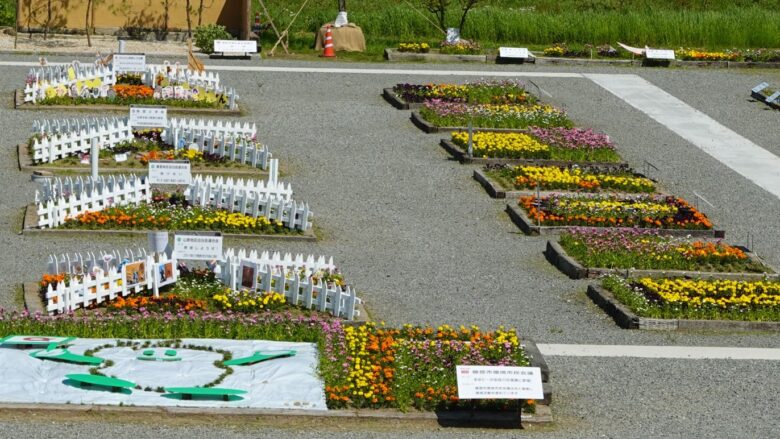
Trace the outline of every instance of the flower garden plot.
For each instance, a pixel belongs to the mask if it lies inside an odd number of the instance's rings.
[[[503,165],[495,165],[478,172],[481,177],[476,177],[481,183],[490,185],[493,193],[503,193],[505,198],[530,193],[536,190],[543,191],[592,192],[651,193],[658,191],[654,181],[631,171],[627,166],[614,166],[610,168],[571,165],[567,166]]]
[[[416,52],[402,51],[397,48],[385,48],[384,53],[384,57],[390,62],[410,62],[414,61],[433,62],[463,62],[486,63],[488,60],[488,56],[484,54],[472,54],[444,53],[439,49],[431,49],[427,52]]]
[[[615,276],[604,277],[603,286],[590,285],[588,295],[615,318],[621,326],[628,328],[673,330],[680,329],[701,330],[706,329],[780,331],[780,282],[764,280],[707,280],[682,278],[668,279],[657,279],[645,278],[628,280]]]
[[[19,109],[52,109],[90,107],[104,109],[122,109],[129,105],[166,105],[173,111],[238,113],[238,96],[236,92],[221,85],[218,74],[192,71],[177,65],[172,66],[166,62],[163,66],[150,66],[142,73],[116,73],[112,64],[105,66],[86,66],[74,61],[71,65],[43,67],[31,70],[27,77],[24,89],[14,92],[15,107]]]
[[[510,80],[480,80],[459,84],[411,84],[407,83],[397,84],[392,88],[385,88],[383,95],[388,101],[399,109],[420,108],[424,102],[430,99],[439,99],[445,102],[457,102],[479,104],[532,104],[537,102],[537,98],[526,90],[525,82]]]
[[[418,113],[412,113],[412,121],[419,127],[427,132],[435,132],[441,130],[456,130],[465,131],[470,120],[476,129],[484,128],[520,132],[524,131],[531,127],[551,128],[556,127],[572,128],[572,123],[564,111],[549,105],[483,104],[469,104],[443,101],[438,99],[433,99],[425,102]]]
[[[716,278],[757,279],[778,277],[774,270],[766,265],[754,254],[719,240],[697,240],[686,237],[672,236],[656,231],[639,231],[632,229],[600,229],[582,228],[562,232],[558,242],[548,242],[547,258],[572,278],[597,277],[606,273],[619,273],[633,277],[678,277],[682,276]]]
[[[552,195],[539,197],[533,196],[521,196],[517,204],[508,204],[507,210],[511,218],[527,234],[550,233],[558,233],[572,227],[628,228],[662,230],[666,233],[677,235],[710,236],[723,235],[723,232],[713,230],[712,224],[706,216],[681,199],[673,196],[657,195],[620,196],[616,195]]]
[[[515,330],[502,328],[493,331],[472,327],[419,327],[408,325],[395,329],[369,323],[353,326],[315,314],[309,316],[269,312],[252,314],[208,313],[195,311],[174,313],[147,312],[140,314],[115,313],[111,314],[94,313],[87,316],[68,314],[46,317],[0,311],[0,334],[16,333],[20,330],[51,335],[64,332],[78,336],[100,334],[104,340],[95,340],[89,347],[93,348],[125,339],[144,340],[151,332],[174,340],[181,338],[181,362],[138,362],[139,366],[153,370],[162,366],[174,370],[186,366],[188,355],[192,360],[195,353],[186,351],[186,345],[210,345],[229,350],[234,358],[249,355],[258,350],[297,350],[297,354],[289,359],[312,358],[307,352],[312,352],[316,363],[301,367],[288,367],[283,358],[244,367],[232,366],[232,373],[226,375],[219,385],[250,391],[245,400],[226,403],[216,401],[209,403],[216,405],[250,406],[259,402],[255,395],[271,395],[270,388],[280,381],[270,377],[267,381],[248,379],[244,373],[261,373],[265,368],[279,374],[281,366],[309,384],[314,377],[322,383],[316,387],[307,385],[307,395],[325,399],[328,409],[390,409],[431,411],[442,410],[512,411],[517,409],[517,401],[499,400],[460,401],[457,396],[454,365],[528,365],[532,362]],[[103,392],[93,392],[77,389],[82,398],[97,396],[119,396],[138,399],[137,406],[165,398],[153,390],[160,386],[169,386],[164,377],[170,375],[180,384],[193,384],[196,376],[204,384],[217,378],[223,370],[207,366],[191,378],[184,371],[165,375],[144,375],[136,383],[145,387],[126,396]],[[125,347],[106,348],[99,352],[100,358],[113,359],[116,373],[127,361],[135,364],[138,353]],[[290,401],[290,392],[275,388],[274,398]],[[536,405],[533,401],[523,401],[525,410],[533,411]],[[533,365],[542,366],[544,361],[539,354],[534,354]],[[214,354],[204,359],[210,365],[221,358]],[[69,366],[68,372],[85,371],[85,367]],[[59,386],[62,380],[49,378],[48,383]],[[132,380],[134,376],[123,374],[120,378]],[[70,347],[76,353],[83,353],[82,348]],[[27,355],[22,351],[2,349],[7,351]],[[254,340],[247,346],[240,340]],[[277,341],[280,345],[263,346]],[[17,372],[10,368],[2,373]],[[219,336],[226,340],[210,340]],[[24,394],[25,401],[32,397]],[[112,400],[105,403],[119,404]]]

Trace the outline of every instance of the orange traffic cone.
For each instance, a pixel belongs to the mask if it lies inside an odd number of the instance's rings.
[[[326,32],[324,40],[322,57],[336,57],[336,56],[333,44],[332,26],[328,25],[326,28]]]

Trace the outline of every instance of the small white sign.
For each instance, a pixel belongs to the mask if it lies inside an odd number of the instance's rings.
[[[759,93],[766,88],[770,86],[769,85],[767,82],[762,82],[762,83],[757,85],[757,86],[752,89],[752,92]]]
[[[651,49],[646,49],[645,54],[646,59],[669,60],[675,60],[675,54],[673,50]]]
[[[128,54],[124,53],[122,54],[114,54],[112,60],[114,71],[118,73],[125,72],[145,72],[146,68],[146,54]]]
[[[174,254],[177,259],[194,260],[203,260],[207,261],[216,260],[222,260],[223,256],[222,248],[223,246],[223,236],[218,232],[205,232],[203,233],[176,233],[174,239]]]
[[[446,37],[446,42],[452,44],[456,43],[460,41],[460,29],[458,28],[447,28]]]
[[[115,162],[124,162],[128,160],[128,158],[127,153],[123,153],[119,154],[115,154],[114,157]]]
[[[525,59],[529,58],[529,50],[526,48],[504,47],[499,47],[499,57],[504,58]]]
[[[257,53],[257,40],[214,40],[214,52],[229,53]]]
[[[539,400],[544,399],[544,394],[540,367],[484,366],[472,366],[456,365],[456,374],[459,399],[532,399]]]
[[[89,153],[85,153],[81,155],[80,156],[80,164],[82,164],[89,165],[91,162],[90,155]]]
[[[140,127],[153,128],[167,128],[167,107],[163,106],[149,106],[131,105],[130,110],[129,123],[132,128]]]
[[[185,160],[161,160],[157,161],[149,161],[148,176],[150,184],[175,185],[188,185],[192,182],[191,167],[190,161]]]

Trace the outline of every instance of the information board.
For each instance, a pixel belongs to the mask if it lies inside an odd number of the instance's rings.
[[[223,238],[220,232],[211,232],[193,233],[181,232],[174,235],[174,254],[177,259],[194,260],[203,260],[207,261],[216,260],[222,260],[223,256]]]
[[[129,122],[132,128],[140,127],[153,128],[167,128],[167,107],[163,106],[151,106],[131,105],[130,107]]]
[[[669,60],[675,60],[675,54],[673,50],[651,49],[646,49],[645,54],[646,59]]]
[[[214,52],[229,53],[257,53],[257,40],[214,40]]]
[[[529,58],[529,50],[526,48],[504,47],[499,47],[499,58],[520,59],[525,59]]]
[[[123,53],[121,54],[113,54],[112,61],[114,71],[118,73],[125,72],[146,72],[146,54],[131,54]]]
[[[149,161],[148,176],[150,184],[177,185],[188,185],[192,182],[191,166],[190,162],[186,160],[153,160]]]
[[[463,399],[532,399],[539,400],[544,399],[544,394],[540,367],[486,366],[471,366],[457,365],[456,374],[458,390],[458,398]]]

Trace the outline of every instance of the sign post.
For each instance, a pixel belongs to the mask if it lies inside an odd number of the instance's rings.
[[[222,260],[223,256],[222,248],[223,246],[223,238],[220,232],[177,232],[174,237],[174,251],[175,259],[203,260],[205,261]]]
[[[146,68],[146,54],[137,54],[123,53],[124,49],[124,40],[120,40],[120,53],[114,54],[112,60],[114,71],[118,73],[131,72],[145,72]]]
[[[173,185],[188,185],[192,183],[191,165],[188,160],[153,160],[149,162],[148,176],[150,184]]]
[[[132,105],[130,106],[129,123],[132,128],[167,128],[168,124],[167,119],[167,107],[163,106],[154,106]]]
[[[474,366],[456,365],[456,374],[459,399],[511,399],[520,401],[529,399],[538,400],[544,399],[544,393],[540,367],[488,366]],[[522,412],[521,407],[518,411],[519,421],[522,426]]]

